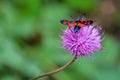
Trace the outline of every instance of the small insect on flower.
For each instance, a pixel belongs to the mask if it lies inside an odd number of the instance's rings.
[[[76,22],[73,23],[76,23],[78,27],[78,25],[78,24],[84,24],[83,25],[85,26],[83,27],[76,32],[78,33],[75,33],[75,27],[68,26],[70,25],[68,22],[68,20],[65,21],[67,22],[66,25],[68,25],[67,29],[65,30],[63,35],[61,36],[63,43],[63,47],[64,47],[71,53],[75,56],[76,55],[78,56],[76,57],[89,56],[90,56],[96,52],[100,51],[102,48],[102,44],[103,38],[102,40],[104,33],[103,34],[102,30],[101,26],[100,26],[96,24],[95,26],[94,22],[91,26],[90,24],[93,22],[89,20],[87,20],[83,23],[84,22],[80,22],[81,21],[80,19],[79,23],[77,24]]]
[[[74,31],[75,33],[79,31],[77,30],[80,30],[81,27],[89,26],[94,22],[91,20],[86,20],[84,17],[80,19],[81,18],[79,18],[75,20],[61,20],[60,23],[64,25],[67,25],[69,27],[74,27]]]

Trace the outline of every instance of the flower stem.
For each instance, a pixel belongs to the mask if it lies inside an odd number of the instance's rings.
[[[43,74],[32,79],[32,80],[36,80],[40,78],[54,74],[63,70],[72,64],[77,58],[77,56],[74,56],[74,58],[66,64],[63,66],[57,69]]]

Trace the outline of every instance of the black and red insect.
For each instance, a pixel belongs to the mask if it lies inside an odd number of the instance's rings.
[[[82,27],[88,26],[92,24],[94,22],[92,20],[88,20],[84,19],[81,20],[79,19],[75,20],[61,20],[60,23],[64,25],[66,25],[70,27],[74,27],[74,31],[75,33],[79,31],[78,30]]]

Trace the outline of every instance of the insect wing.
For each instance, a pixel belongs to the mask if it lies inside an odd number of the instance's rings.
[[[87,25],[91,25],[93,22],[92,20],[87,20]]]
[[[66,20],[61,20],[60,23],[66,25],[68,24],[68,21]]]
[[[78,27],[82,27],[86,26],[86,25],[80,22],[78,23]]]

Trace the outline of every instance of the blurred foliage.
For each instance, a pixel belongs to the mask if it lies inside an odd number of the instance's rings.
[[[61,42],[60,35],[62,34],[62,30],[66,28],[58,22],[62,19],[70,19],[70,15],[73,14],[73,16],[77,16],[77,14],[81,14],[87,12],[87,16],[97,16],[98,22],[100,17],[101,21],[103,20],[101,16],[105,15],[101,12],[100,14],[101,7],[101,3],[105,2],[104,1],[96,0],[1,0],[0,3],[0,80],[28,80],[40,74],[57,68],[67,63],[72,57],[67,51],[62,48],[61,49],[62,44]],[[115,21],[111,24],[115,26],[109,26],[109,29],[104,26],[103,25],[103,29],[105,29],[105,38],[103,43],[103,47],[102,51],[96,54],[91,58],[83,58],[79,59],[67,69],[58,73],[48,77],[42,78],[39,80],[119,80],[120,76],[119,77],[120,71],[120,56],[119,51],[120,53],[119,47],[120,49],[119,42],[119,36],[120,36],[118,28],[120,25],[119,26],[120,15],[119,11],[116,11],[116,13],[111,17],[113,18],[107,17],[106,18],[113,20]],[[108,30],[115,30],[115,34]],[[110,24],[111,23],[100,23],[104,25]],[[91,59],[95,59],[92,63]],[[114,1],[113,2],[116,4]],[[117,6],[116,9],[117,10]]]
[[[74,10],[79,10],[81,12],[90,12],[94,10],[96,8],[98,8],[99,2],[96,0],[97,1],[93,0],[65,0],[67,5],[68,5],[68,7],[72,8]]]

